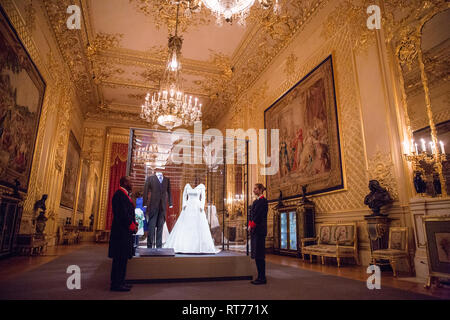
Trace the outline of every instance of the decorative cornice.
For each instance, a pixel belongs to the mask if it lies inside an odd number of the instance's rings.
[[[71,79],[77,90],[77,95],[82,106],[82,110],[85,111],[90,107],[96,105],[97,98],[92,77],[92,73],[86,53],[87,36],[79,30],[72,30],[68,29],[65,22],[67,18],[66,11],[68,6],[73,5],[73,1],[67,0],[60,0],[56,1],[48,0],[42,0],[44,5],[46,16],[52,28],[62,56],[64,60],[69,68]],[[80,4],[77,0],[78,6]]]

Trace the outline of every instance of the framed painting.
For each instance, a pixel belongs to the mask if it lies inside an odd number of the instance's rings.
[[[71,131],[70,134],[67,152],[65,168],[61,199],[60,205],[65,208],[72,209],[74,208],[74,203],[76,194],[76,190],[79,170],[81,149],[73,133]]]
[[[290,199],[302,195],[302,186],[307,184],[307,194],[315,194],[327,192],[344,188],[337,108],[335,90],[332,55],[331,55],[285,93],[266,110],[264,116],[265,128],[269,130],[279,129],[279,171],[275,174],[266,176],[267,194],[269,202],[278,199],[280,190],[284,199]],[[268,141],[268,149],[271,150],[271,141]]]
[[[429,288],[433,282],[434,278],[443,278],[450,279],[450,214],[440,216],[438,215],[423,216],[423,224],[425,232],[427,256],[428,258],[429,276],[427,284]]]
[[[42,77],[37,69],[1,7],[0,8],[0,185],[8,187],[19,185],[19,191],[27,193],[41,112],[46,85]]]
[[[84,213],[85,209],[86,196],[88,179],[89,171],[89,167],[87,161],[83,161],[82,163],[81,170],[81,177],[79,191],[77,210],[80,213]]]
[[[91,208],[91,213],[94,217],[96,215],[98,207],[98,184],[99,180],[97,174],[95,174],[94,182],[94,186],[93,190],[94,190],[93,200]]]

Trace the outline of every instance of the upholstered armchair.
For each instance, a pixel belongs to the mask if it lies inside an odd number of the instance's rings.
[[[390,227],[389,232],[388,249],[381,249],[372,251],[371,256],[371,263],[375,265],[377,260],[388,260],[392,268],[394,277],[398,276],[397,275],[397,265],[398,261],[402,259],[406,259],[407,264],[411,274],[412,273],[410,257],[408,249],[408,234],[409,232],[407,227]]]

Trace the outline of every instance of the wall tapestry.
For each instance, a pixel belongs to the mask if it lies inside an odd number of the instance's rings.
[[[306,194],[316,194],[344,188],[339,133],[337,108],[335,92],[332,57],[331,55],[284,94],[265,111],[265,129],[279,129],[280,144],[279,149],[279,170],[277,174],[266,176],[268,200],[273,201],[278,199],[280,190],[284,199],[298,197],[302,192],[301,185],[308,185]],[[269,141],[268,150],[272,147]]]
[[[45,89],[45,83],[4,13],[0,7],[0,184],[9,187],[15,186],[20,183],[20,190],[27,193],[41,110]]]

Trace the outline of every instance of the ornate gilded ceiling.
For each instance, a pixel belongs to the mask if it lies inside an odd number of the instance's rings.
[[[74,0],[42,0],[49,22],[54,32],[62,54],[69,68],[87,119],[137,120],[144,95],[149,91],[157,90],[166,60],[168,35],[174,24],[174,6],[167,0],[76,0],[75,4],[80,6],[83,18],[81,30],[69,30],[66,26],[67,15],[66,10],[68,6],[74,4]],[[255,6],[251,13],[246,27],[225,24],[221,27],[216,26],[215,19],[206,9],[194,14],[191,19],[181,18],[181,27],[184,40],[182,51],[183,74],[185,91],[200,98],[204,106],[204,121],[211,125],[232,106],[239,97],[257,78],[273,59],[289,42],[295,33],[326,0],[313,0],[291,1],[283,0],[282,5],[286,9],[281,16],[276,16]]]

